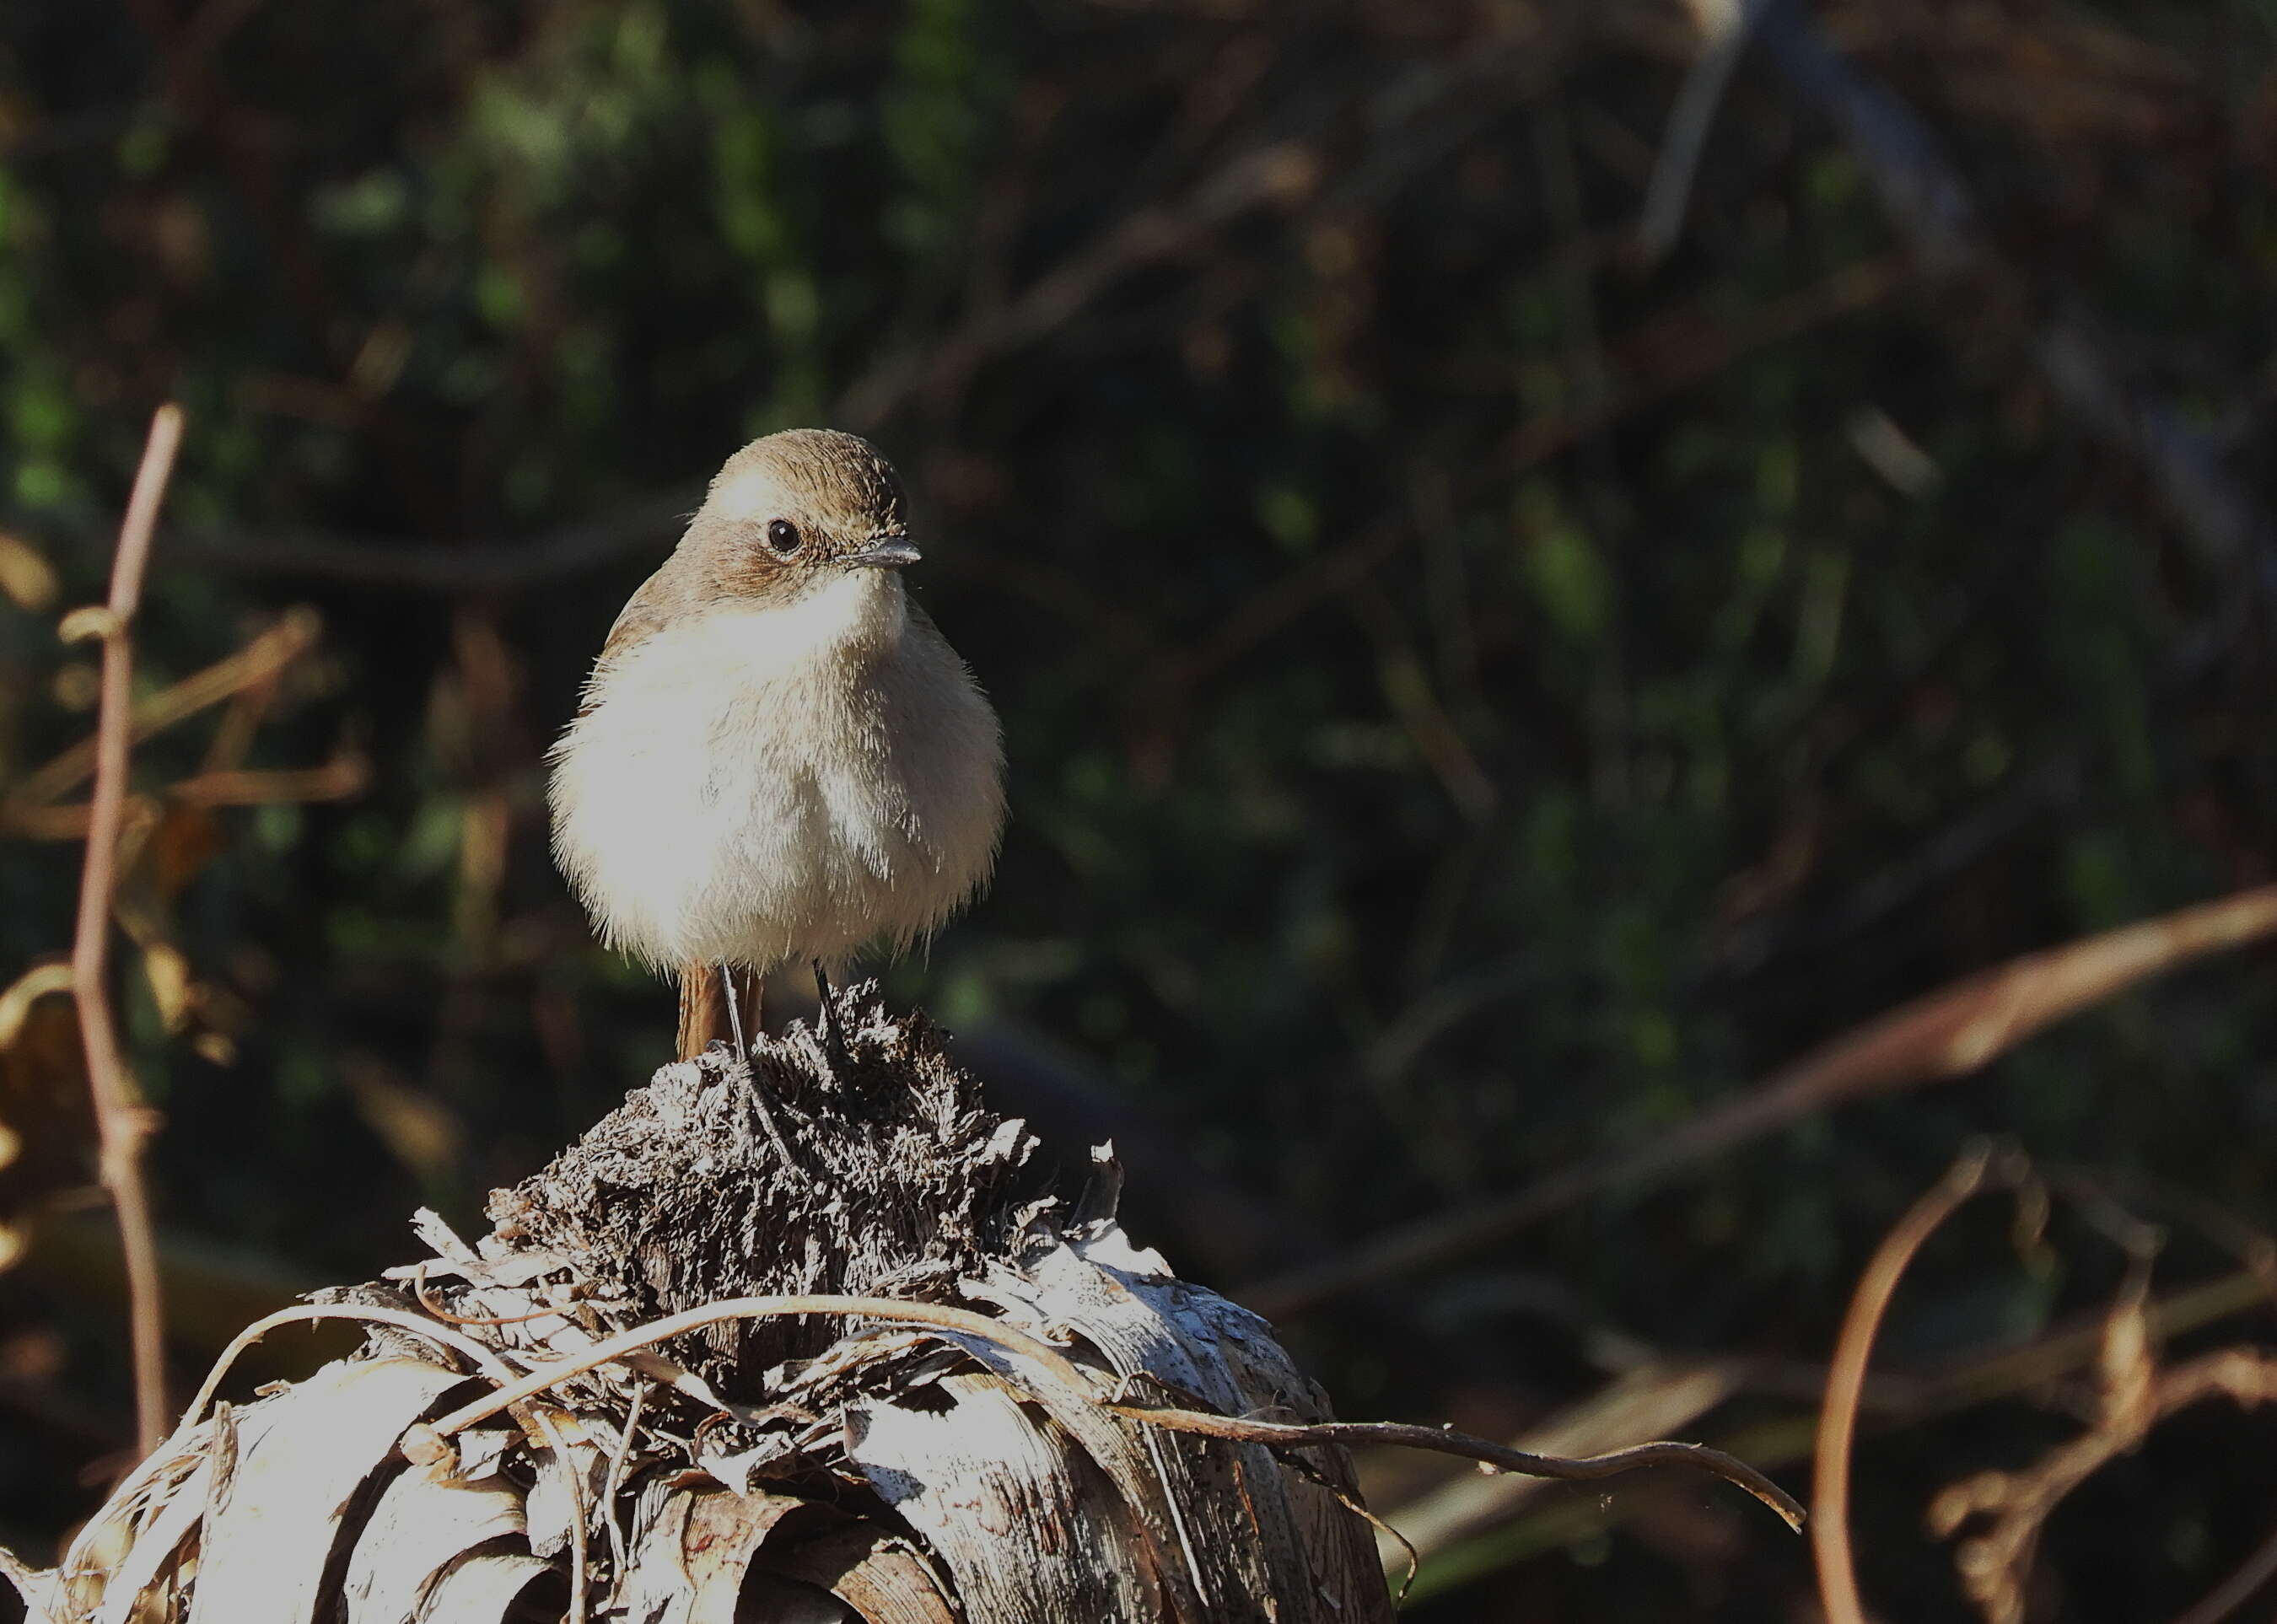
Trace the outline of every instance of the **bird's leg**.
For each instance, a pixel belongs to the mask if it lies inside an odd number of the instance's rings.
[[[680,1020],[678,1032],[678,1058],[683,1060],[697,1059],[715,1038],[731,1040],[740,1059],[750,1055],[749,1039],[762,1031],[759,977],[751,971],[713,961],[694,960],[682,965],[680,975]]]
[[[811,961],[818,994],[818,1025],[826,1050],[834,1066],[842,1066],[849,1058],[842,1022],[835,1006],[833,990],[826,968],[820,960]]]
[[[719,965],[735,1054],[739,1060],[748,1059],[750,1051],[743,1028],[740,999],[734,972],[729,964],[723,960]]]
[[[692,1060],[702,1054],[712,1039],[720,1014],[716,1003],[715,983],[709,965],[697,960],[682,965],[679,979],[680,1009],[676,1053],[681,1060]]]

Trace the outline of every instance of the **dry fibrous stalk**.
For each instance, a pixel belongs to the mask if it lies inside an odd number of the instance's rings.
[[[1344,1444],[1353,1436],[1254,1314],[1182,1280],[1116,1221],[1119,1172],[1104,1151],[1071,1204],[1047,1193],[1024,1125],[991,1114],[923,1016],[887,1019],[863,987],[839,995],[846,1053],[834,1057],[803,1029],[762,1041],[749,1069],[715,1051],[665,1069],[541,1173],[491,1198],[492,1231],[470,1243],[428,1212],[415,1222],[432,1256],[249,1328],[239,1349],[274,1324],[320,1317],[364,1322],[365,1352],[243,1407],[212,1405],[218,1371],[174,1434],[118,1491],[50,1575],[16,1575],[35,1615],[65,1622],[222,1617],[416,1620],[578,1617],[944,1624],[1102,1619],[1185,1624],[1389,1620],[1391,1609]],[[1584,1461],[1542,1461],[1474,1439],[1404,1427],[1382,1432],[1512,1468],[1584,1478],[1671,1458],[1721,1471],[1785,1511],[1784,1497],[1740,1464],[1673,1444]]]

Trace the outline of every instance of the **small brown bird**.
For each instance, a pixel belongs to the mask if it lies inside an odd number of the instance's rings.
[[[850,434],[801,429],[765,436],[727,459],[673,555],[630,599],[609,634],[575,718],[552,752],[551,803],[555,857],[607,944],[681,977],[682,1058],[757,1020],[758,978],[786,963],[812,964],[829,1020],[828,976],[873,942],[897,952],[930,934],[979,891],[992,870],[1003,821],[1001,727],[964,664],[905,592],[901,570],[917,561],[901,482],[875,448]]]

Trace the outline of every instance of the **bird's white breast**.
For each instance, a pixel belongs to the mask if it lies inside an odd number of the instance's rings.
[[[922,618],[910,615],[899,581],[887,571],[855,568],[826,581],[793,603],[758,609],[733,603],[678,618],[597,670],[587,710],[556,746],[552,793],[556,854],[607,941],[660,968],[718,960],[760,968],[814,958],[835,964],[876,937],[901,945],[933,929],[970,896],[991,868],[1001,818],[1001,747],[994,717],[955,654]]]

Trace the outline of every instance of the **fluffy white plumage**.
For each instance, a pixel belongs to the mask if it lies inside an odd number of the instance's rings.
[[[811,960],[836,969],[873,940],[901,949],[938,927],[980,887],[993,866],[1003,816],[1001,735],[995,716],[956,654],[908,599],[897,568],[819,567],[779,594],[714,594],[677,608],[666,623],[605,653],[591,678],[584,710],[553,748],[551,793],[556,857],[606,942],[663,970],[718,961],[763,970]],[[735,507],[765,507],[775,492],[738,492]]]

